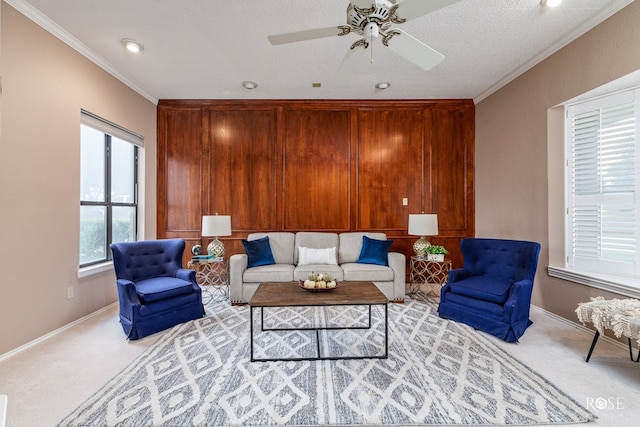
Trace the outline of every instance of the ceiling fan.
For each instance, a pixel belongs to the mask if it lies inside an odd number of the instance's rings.
[[[334,77],[334,82],[343,83],[347,81],[355,69],[362,55],[370,45],[373,51],[372,42],[381,37],[382,44],[425,70],[429,70],[442,61],[444,56],[412,36],[398,29],[390,28],[394,24],[400,24],[453,4],[461,0],[351,0],[347,8],[347,24],[329,27],[273,35],[269,35],[268,39],[272,45],[277,45],[335,36],[342,36],[353,33],[363,37],[351,45]]]

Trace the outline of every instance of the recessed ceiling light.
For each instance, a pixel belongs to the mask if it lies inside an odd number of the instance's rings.
[[[258,84],[252,81],[245,81],[241,83],[243,87],[249,90],[252,90],[258,87]]]
[[[144,50],[144,46],[138,42],[134,40],[125,38],[121,40],[122,45],[129,51],[133,53],[138,53]]]
[[[540,3],[542,6],[547,7],[555,7],[559,6],[562,1],[563,0],[541,0]]]
[[[380,82],[375,85],[375,87],[378,89],[382,90],[386,89],[390,87],[390,83],[386,82]]]

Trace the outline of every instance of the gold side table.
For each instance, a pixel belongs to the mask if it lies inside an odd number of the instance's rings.
[[[188,262],[187,267],[196,271],[196,281],[203,291],[203,304],[207,304],[212,301],[223,301],[229,299],[229,266],[227,258],[214,258],[202,260],[194,259]]]
[[[430,295],[439,296],[441,288],[445,285],[448,277],[448,273],[451,269],[453,263],[449,260],[441,261],[430,261],[426,257],[410,256],[410,284],[409,295],[421,295],[425,296]],[[426,293],[422,289],[423,286],[427,288]]]

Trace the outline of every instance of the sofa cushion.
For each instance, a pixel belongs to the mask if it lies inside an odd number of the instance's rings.
[[[356,262],[359,257],[362,248],[363,240],[363,235],[373,239],[386,240],[387,238],[385,233],[359,232],[346,232],[339,235],[338,262],[339,264]]]
[[[299,262],[299,248],[301,247],[322,249],[323,248],[337,248],[339,244],[339,237],[337,233],[321,232],[299,232],[295,234],[295,251],[293,263],[297,265]]]
[[[337,265],[336,252],[336,247],[326,248],[316,248],[298,247],[298,265],[307,265],[318,264]]]
[[[194,289],[192,283],[184,280],[172,277],[157,277],[139,281],[135,284],[136,292],[138,296],[143,304],[159,301],[164,299],[171,298],[181,295],[192,293],[194,293]]]
[[[202,298],[200,293],[193,292],[193,288],[191,293],[176,296],[172,298],[168,298],[156,301],[152,304],[149,303],[140,305],[140,316],[147,316],[164,313],[166,316],[166,312],[183,313],[188,310],[188,306],[192,304],[198,304],[202,305]],[[200,315],[196,317],[202,317],[202,313]]]
[[[341,267],[337,265],[315,264],[309,265],[298,265],[294,270],[294,280],[304,280],[308,279],[310,273],[314,272],[319,273],[326,273],[330,274],[334,280],[340,281],[344,280],[344,276]]]
[[[345,281],[364,281],[387,282],[394,280],[394,271],[389,267],[372,264],[345,263],[341,265],[343,272]]]
[[[251,233],[247,238],[249,241],[265,237],[269,237],[270,244],[272,253],[276,263],[290,264],[294,264],[294,248],[295,234],[290,232],[270,232],[266,233],[263,232],[259,233]]]
[[[501,320],[504,316],[504,310],[501,304],[494,303],[489,301],[474,298],[450,292],[445,295],[445,299],[447,303],[452,303],[467,307],[471,310],[483,312],[484,315],[493,315],[496,319]]]
[[[258,266],[275,264],[275,260],[272,253],[269,241],[269,237],[265,235],[265,237],[249,241],[250,240],[241,240],[248,258],[248,266],[249,268]]]
[[[382,240],[372,239],[366,236],[363,236],[363,243],[359,257],[356,261],[356,263],[367,264],[372,264],[388,266],[388,254],[389,248],[393,242],[393,240]]]
[[[458,294],[467,296],[482,300],[488,301],[499,304],[503,304],[507,299],[513,282],[511,280],[503,279],[487,276],[474,276],[458,281],[449,283],[452,292]]]
[[[244,271],[243,278],[243,282],[248,283],[275,282],[289,282],[294,280],[293,276],[294,266],[290,264],[282,264],[278,263],[276,264],[266,265],[250,268]]]

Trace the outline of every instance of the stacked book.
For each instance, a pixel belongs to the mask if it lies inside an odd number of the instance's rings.
[[[205,263],[210,262],[215,259],[214,258],[213,254],[210,255],[208,254],[204,255],[194,255],[192,258],[192,263]]]

